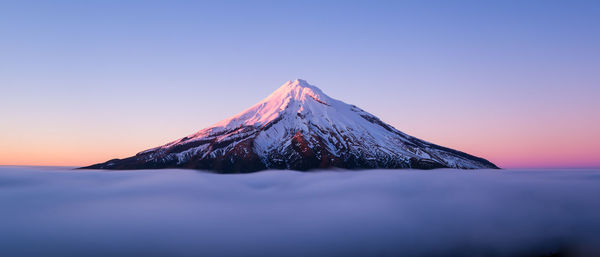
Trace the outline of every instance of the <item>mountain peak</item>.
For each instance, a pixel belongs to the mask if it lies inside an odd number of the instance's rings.
[[[323,111],[322,109],[331,105],[335,100],[326,95],[317,87],[310,84],[304,80],[300,79],[293,81],[288,81],[267,97],[253,106],[238,114],[228,119],[223,120],[213,125],[213,127],[228,128],[242,126],[263,126],[277,119],[285,113],[299,113],[301,115],[307,112],[318,111]]]
[[[265,99],[265,101],[270,100],[274,98],[290,98],[293,100],[298,100],[303,103],[307,99],[311,98],[318,101],[325,102],[331,98],[326,95],[316,86],[310,84],[305,80],[301,79],[297,79],[293,81],[288,81],[285,83],[278,89]]]
[[[284,84],[284,86],[293,87],[313,87],[315,86],[311,85],[305,80],[298,78],[295,80],[290,80]]]
[[[295,80],[290,80],[283,84],[277,91],[281,90],[282,91],[292,91],[297,90],[301,91],[305,89],[313,90],[317,90],[321,91],[315,86],[310,84],[305,80],[301,79],[297,79]]]

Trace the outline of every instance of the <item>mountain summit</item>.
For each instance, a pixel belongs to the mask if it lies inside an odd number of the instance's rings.
[[[143,151],[129,158],[110,160],[106,162],[85,167],[91,169],[140,169],[185,168],[211,170],[220,173],[237,173],[250,172],[268,169],[283,169],[304,170],[335,167],[351,169],[392,168],[407,168],[422,169],[445,168],[473,169],[484,168],[498,168],[492,163],[482,158],[426,142],[408,135],[383,122],[373,115],[357,107],[329,97],[318,88],[300,79],[288,81],[266,98],[248,109],[228,119],[221,121],[206,129],[158,147]]]

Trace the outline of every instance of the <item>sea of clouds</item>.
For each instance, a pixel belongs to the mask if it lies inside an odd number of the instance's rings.
[[[309,173],[279,170],[239,175],[221,175],[189,170],[98,171],[50,167],[22,167],[0,166],[0,256],[345,256],[542,256],[553,253],[563,256],[600,256],[600,170],[478,170],[470,171],[448,170],[418,171],[408,170],[321,171]]]

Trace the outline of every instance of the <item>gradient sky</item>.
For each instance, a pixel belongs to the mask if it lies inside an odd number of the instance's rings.
[[[0,164],[23,165],[86,165],[118,157],[124,157],[187,135],[243,110],[265,97],[286,81],[301,78],[319,87],[330,96],[361,107],[402,131],[422,139],[484,157],[502,167],[600,167],[600,5],[599,1],[326,1],[213,1],[1,1],[0,9]]]

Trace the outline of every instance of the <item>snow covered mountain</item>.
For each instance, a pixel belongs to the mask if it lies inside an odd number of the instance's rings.
[[[158,147],[143,151],[129,158],[108,160],[107,162],[84,167],[92,169],[139,169],[188,168],[210,170],[221,173],[235,173],[250,172],[268,169],[283,169],[304,170],[334,167],[353,169],[386,168],[407,168],[422,169],[445,168],[473,169],[498,167],[485,159],[423,141],[403,133],[362,109],[327,96],[318,88],[301,79],[288,81],[261,102],[236,115],[190,135]]]

